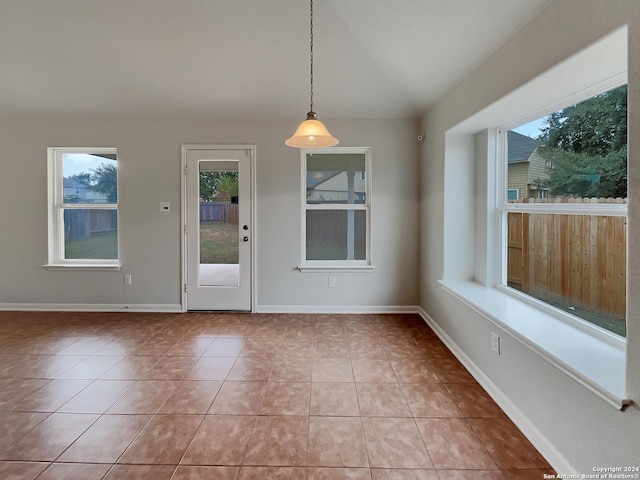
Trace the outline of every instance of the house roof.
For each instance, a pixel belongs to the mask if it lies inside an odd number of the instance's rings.
[[[0,115],[10,117],[17,115],[50,115],[131,116],[184,115],[221,119],[304,119],[309,105],[309,2],[298,0],[6,0],[0,1]],[[314,106],[320,118],[369,119],[414,118],[454,85],[459,83],[553,0],[315,0],[314,9]]]
[[[513,131],[509,131],[507,134],[508,156],[508,163],[513,163],[529,161],[530,158],[533,153],[541,143],[537,140]]]
[[[90,188],[86,185],[81,183],[76,180],[69,178],[64,177],[66,178],[63,178],[63,187],[68,188],[82,188],[87,189]]]
[[[323,184],[332,178],[341,173],[341,171],[307,171],[307,190],[315,190],[318,186]]]

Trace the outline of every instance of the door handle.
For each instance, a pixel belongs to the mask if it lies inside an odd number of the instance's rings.
[[[248,242],[249,241],[249,237],[248,236],[244,236],[243,239],[244,242]]]

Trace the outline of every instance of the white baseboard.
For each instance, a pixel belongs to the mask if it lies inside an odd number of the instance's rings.
[[[180,304],[78,304],[56,303],[0,303],[0,311],[75,311],[98,312],[119,312],[123,311],[140,312],[178,313],[185,311]],[[412,314],[418,313],[419,306],[351,306],[329,305],[261,305],[256,307],[255,313],[293,313],[316,314]]]
[[[513,422],[558,474],[573,478],[579,478],[579,473],[562,454],[523,413],[496,385],[458,346],[422,307],[418,307],[418,313],[441,340],[487,392],[490,396]]]
[[[418,313],[419,306],[356,306],[334,305],[260,305],[256,307],[256,313],[293,313],[316,314],[410,314]]]
[[[46,303],[0,303],[0,311],[71,311],[94,312],[124,312],[126,311],[135,312],[181,313],[183,308],[178,304],[80,304]]]

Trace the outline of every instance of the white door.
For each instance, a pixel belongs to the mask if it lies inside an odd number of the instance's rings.
[[[185,290],[186,306],[188,310],[225,310],[252,311],[252,212],[251,147],[200,148],[195,146],[185,148],[186,205],[185,248],[186,281]]]

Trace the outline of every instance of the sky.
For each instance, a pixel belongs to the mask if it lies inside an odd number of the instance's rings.
[[[546,117],[543,117],[528,123],[516,128],[513,128],[512,130],[523,135],[530,136],[528,137],[534,138],[538,137],[542,133],[540,128],[544,126]]]
[[[65,153],[63,163],[63,176],[67,178],[73,175],[84,173],[90,173],[101,164],[107,163],[117,163],[113,160],[107,159],[106,158],[82,153],[74,154],[76,153]]]

